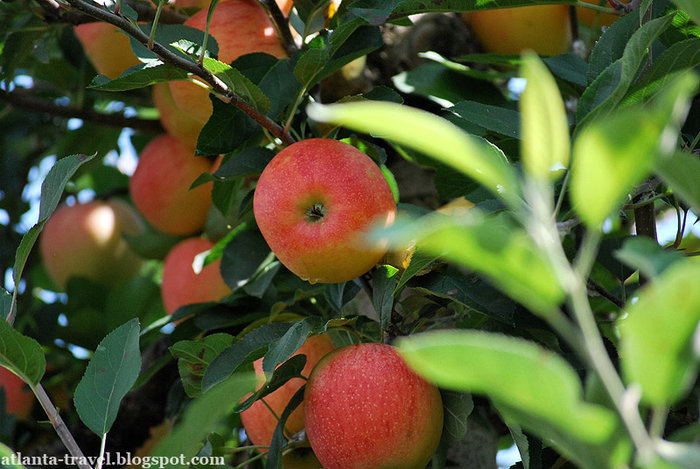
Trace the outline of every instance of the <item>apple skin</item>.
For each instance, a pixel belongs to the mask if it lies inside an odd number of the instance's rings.
[[[278,422],[276,417],[265,404],[269,405],[276,415],[280,416],[293,396],[306,382],[300,378],[293,378],[282,386],[263,398],[265,403],[259,400],[240,414],[246,433],[253,444],[257,446],[269,446]],[[293,355],[305,354],[307,359],[306,364],[302,371],[302,375],[308,377],[314,367],[323,356],[334,350],[335,346],[328,335],[323,334],[310,336]],[[302,403],[291,413],[286,422],[285,429],[288,436],[295,434],[304,428],[304,412]],[[263,385],[265,379],[262,367],[263,358],[254,361],[255,374],[259,381],[259,386]]]
[[[216,39],[219,47],[218,60],[229,64],[242,55],[255,52],[262,52],[281,58],[287,55],[278,37],[275,29],[263,7],[256,0],[230,0],[218,4],[212,17],[209,28],[209,34]],[[174,101],[178,107],[186,112],[204,126],[214,110],[212,106],[207,89],[187,81],[173,81],[169,83]],[[203,31],[205,30],[208,9],[204,8],[190,17],[184,24]]]
[[[85,53],[92,63],[99,74],[105,75],[111,79],[119,77],[123,71],[130,67],[141,63],[131,49],[130,42],[128,36],[120,31],[117,27],[105,22],[93,22],[76,25],[73,30],[83,46]]]
[[[230,294],[231,290],[225,283],[220,272],[220,258],[204,267],[199,274],[195,273],[192,266],[195,256],[200,253],[213,248],[213,243],[203,238],[193,237],[183,240],[174,246],[165,257],[163,267],[161,293],[166,313],[170,315],[181,306],[196,303],[217,301]]]
[[[378,166],[364,153],[352,146],[332,139],[316,138],[297,142],[285,148],[274,157],[261,174],[254,193],[254,214],[260,230],[271,249],[282,263],[299,277],[312,283],[338,283],[351,280],[370,270],[384,255],[387,249],[364,240],[365,231],[375,226],[386,226],[392,223],[396,215],[396,206],[391,189]]]
[[[9,414],[14,414],[17,419],[24,420],[28,418],[32,411],[35,399],[34,394],[24,382],[24,381],[8,369],[4,367],[0,367],[0,388],[4,389],[6,406],[6,412]]]
[[[136,275],[141,267],[142,259],[132,251],[123,235],[136,235],[145,228],[144,223],[133,208],[125,202],[117,199],[104,202],[97,200],[82,204],[60,206],[49,219],[42,230],[39,241],[39,248],[47,274],[59,289],[65,290],[70,277],[84,277],[108,287],[113,287]]]
[[[580,22],[590,27],[596,26],[597,28],[608,27],[620,17],[619,15],[615,15],[604,13],[600,13],[588,8],[576,7],[577,17]],[[583,2],[595,5],[601,5],[600,0],[582,0]],[[603,1],[601,6],[610,7],[610,4],[605,0]],[[627,0],[621,0],[622,3],[627,3]]]
[[[153,85],[152,90],[152,96],[155,107],[159,110],[160,118],[160,122],[168,134],[179,139],[193,147],[196,146],[198,137],[203,127],[205,122],[182,110],[173,99],[169,83],[161,82]],[[206,90],[202,90],[205,94],[209,94]]]
[[[139,155],[139,161],[129,183],[129,189],[133,202],[144,217],[153,227],[167,234],[183,236],[191,235],[201,231],[205,224],[208,211],[212,203],[211,196],[211,182],[190,190],[191,185],[202,173],[211,171],[212,163],[208,158],[195,156],[194,149],[181,140],[166,134],[157,137],[147,144]]]
[[[325,356],[315,367],[306,385],[304,397],[306,433],[314,453],[325,469],[424,469],[439,444],[443,425],[443,404],[438,388],[424,380],[411,370],[392,346],[378,343],[364,343],[339,348]]]
[[[533,6],[476,11],[465,13],[463,17],[478,40],[485,52],[501,54],[520,54],[524,49],[529,49],[543,55],[555,55],[565,52],[571,42],[571,32],[568,9],[568,5],[537,5]]]

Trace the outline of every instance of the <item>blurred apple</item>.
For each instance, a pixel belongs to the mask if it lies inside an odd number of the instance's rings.
[[[115,26],[105,22],[93,22],[76,25],[73,30],[83,46],[85,53],[99,74],[105,75],[111,79],[117,78],[128,68],[141,63],[131,49],[129,37]]]

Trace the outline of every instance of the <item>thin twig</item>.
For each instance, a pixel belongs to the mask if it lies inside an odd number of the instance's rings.
[[[65,23],[75,25],[95,22],[98,20],[90,15],[80,11],[71,10],[69,11],[56,2],[51,0],[38,3],[44,12],[43,16],[44,20],[49,23]],[[153,21],[157,10],[142,2],[137,2],[129,0],[126,3],[137,12],[139,21]],[[162,24],[182,24],[189,17],[171,10],[164,10],[158,22]]]
[[[279,36],[283,46],[288,55],[292,55],[298,51],[298,49],[290,31],[288,19],[280,9],[275,0],[259,0],[260,2],[266,10]]]
[[[624,308],[625,304],[622,300],[618,298],[608,291],[603,287],[592,279],[588,278],[586,284],[587,282],[587,287],[594,291],[614,304],[620,308]]]
[[[211,86],[214,91],[219,95],[223,101],[233,104],[283,142],[288,145],[295,141],[292,137],[284,133],[283,129],[280,125],[251,105],[233,91],[221,80],[209,71],[190,60],[184,58],[172,52],[158,42],[153,42],[152,50],[163,62],[171,64],[198,77]],[[148,46],[148,36],[141,29],[124,18],[102,8],[97,7],[82,0],[66,0],[71,6],[102,21],[115,25],[144,45]]]
[[[104,113],[98,112],[92,109],[84,109],[68,106],[59,105],[54,102],[35,97],[27,93],[17,91],[9,92],[0,89],[0,101],[4,101],[16,108],[23,109],[54,116],[69,118],[76,118],[104,125],[123,128],[127,127],[139,130],[154,132],[162,132],[163,130],[160,121],[152,119],[144,119],[132,117],[126,117],[121,113]]]

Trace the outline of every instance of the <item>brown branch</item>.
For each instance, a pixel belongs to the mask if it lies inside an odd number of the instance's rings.
[[[38,3],[42,10],[42,16],[47,23],[66,23],[74,25],[99,21],[92,16],[83,12],[74,10],[68,10],[52,2],[46,1]],[[137,12],[139,21],[151,21],[155,18],[156,9],[149,6],[141,2],[136,2],[127,0],[127,4]],[[159,18],[159,23],[166,24],[182,24],[189,17],[171,10],[163,9]]]
[[[53,102],[33,96],[27,93],[18,91],[8,92],[0,89],[0,101],[5,101],[15,108],[28,110],[53,116],[68,118],[78,118],[86,121],[114,127],[127,127],[139,130],[154,132],[162,132],[163,128],[158,120],[126,117],[121,113],[101,113],[91,109],[84,109],[68,106],[59,105]]]
[[[587,279],[587,284],[588,288],[589,288],[620,308],[624,308],[625,304],[622,300],[618,298],[608,291],[603,287],[591,279]]]
[[[275,0],[259,0],[268,13],[268,15],[271,19],[280,38],[283,46],[288,55],[292,55],[298,51],[298,49],[290,31],[288,19],[280,9]]]
[[[221,96],[223,101],[233,104],[284,143],[288,145],[295,142],[293,138],[284,132],[284,128],[240,97],[221,80],[210,72],[195,62],[184,58],[172,52],[155,41],[150,49],[164,62],[171,64],[198,77],[211,86],[213,90]],[[105,9],[97,7],[82,0],[66,0],[71,6],[101,21],[105,21],[118,27],[147,47],[149,42],[149,37],[135,25],[131,23],[126,19]]]

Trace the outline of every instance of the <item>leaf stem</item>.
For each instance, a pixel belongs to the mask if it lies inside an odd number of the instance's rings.
[[[96,469],[102,469],[106,445],[107,433],[104,433],[102,437],[101,442],[99,456],[97,460],[97,462]]]

